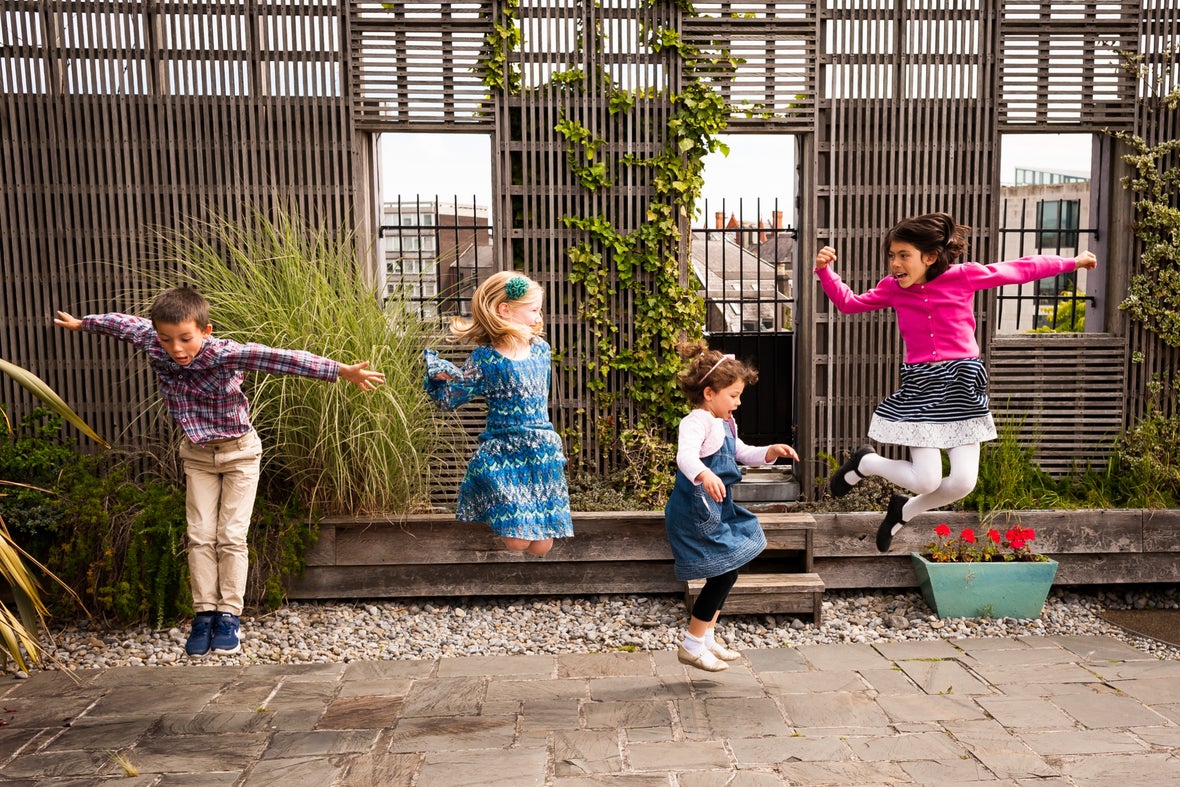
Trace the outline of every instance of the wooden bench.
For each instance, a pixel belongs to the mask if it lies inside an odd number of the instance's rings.
[[[327,518],[321,521],[319,539],[306,556],[306,572],[288,581],[288,596],[293,599],[376,598],[459,596],[655,593],[683,594],[686,583],[675,579],[661,511],[639,512],[574,512],[575,538],[557,540],[552,551],[542,558],[507,551],[486,525],[456,521],[452,514],[427,514],[401,520],[377,518]],[[809,514],[759,514],[767,535],[769,548],[747,568],[751,576],[766,574],[792,576],[810,572],[814,522]],[[764,608],[775,601],[775,593],[765,593],[757,612],[779,611],[817,614],[823,585],[815,576],[792,588],[783,583],[782,597],[788,608],[773,610]],[[726,610],[740,612],[738,596],[749,595],[743,580]],[[798,599],[804,588],[815,596],[814,603],[804,609]]]

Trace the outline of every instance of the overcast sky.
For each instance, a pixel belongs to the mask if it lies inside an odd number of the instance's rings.
[[[430,134],[384,134],[381,138],[381,161],[383,197],[387,201],[398,198],[413,200],[418,196],[450,202],[456,195],[460,204],[490,205],[491,179],[490,137],[486,135]],[[728,157],[715,153],[706,158],[704,197],[710,213],[720,209],[724,199],[726,212],[736,212],[738,199],[745,202],[744,213],[748,218],[756,215],[755,202],[761,200],[761,216],[768,217],[776,199],[791,221],[794,195],[794,138],[789,136],[731,135],[722,138],[731,147]],[[1090,135],[1006,135],[1002,146],[1001,183],[1013,183],[1015,169],[1019,167],[1077,174],[1090,171]]]

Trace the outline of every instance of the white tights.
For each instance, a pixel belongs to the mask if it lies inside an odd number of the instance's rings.
[[[879,476],[898,486],[908,489],[917,494],[904,505],[902,520],[908,522],[915,516],[961,499],[971,492],[977,483],[981,444],[975,443],[946,449],[950,462],[949,475],[942,477],[941,449],[925,447],[910,447],[911,461],[889,459],[875,453],[865,455],[859,463],[859,474]]]

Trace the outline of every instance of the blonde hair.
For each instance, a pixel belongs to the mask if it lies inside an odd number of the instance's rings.
[[[468,318],[457,317],[452,319],[450,327],[452,341],[467,344],[494,344],[510,337],[528,344],[541,333],[540,326],[530,328],[507,320],[498,313],[499,305],[506,302],[539,302],[545,293],[537,282],[515,271],[502,271],[492,275],[478,286],[471,300],[472,317]],[[522,280],[526,288],[522,294],[515,298],[510,297],[507,289],[517,290],[520,285],[515,283],[516,278]]]

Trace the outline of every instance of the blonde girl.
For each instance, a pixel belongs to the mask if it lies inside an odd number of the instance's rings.
[[[451,341],[478,345],[461,368],[426,349],[426,390],[440,408],[451,410],[480,395],[487,403],[486,425],[460,487],[456,515],[459,520],[487,523],[508,549],[541,557],[551,550],[555,538],[573,536],[563,445],[550,420],[548,407],[551,373],[551,348],[541,336],[543,291],[538,283],[512,270],[491,275],[474,291],[471,319],[455,318],[451,325]]]

